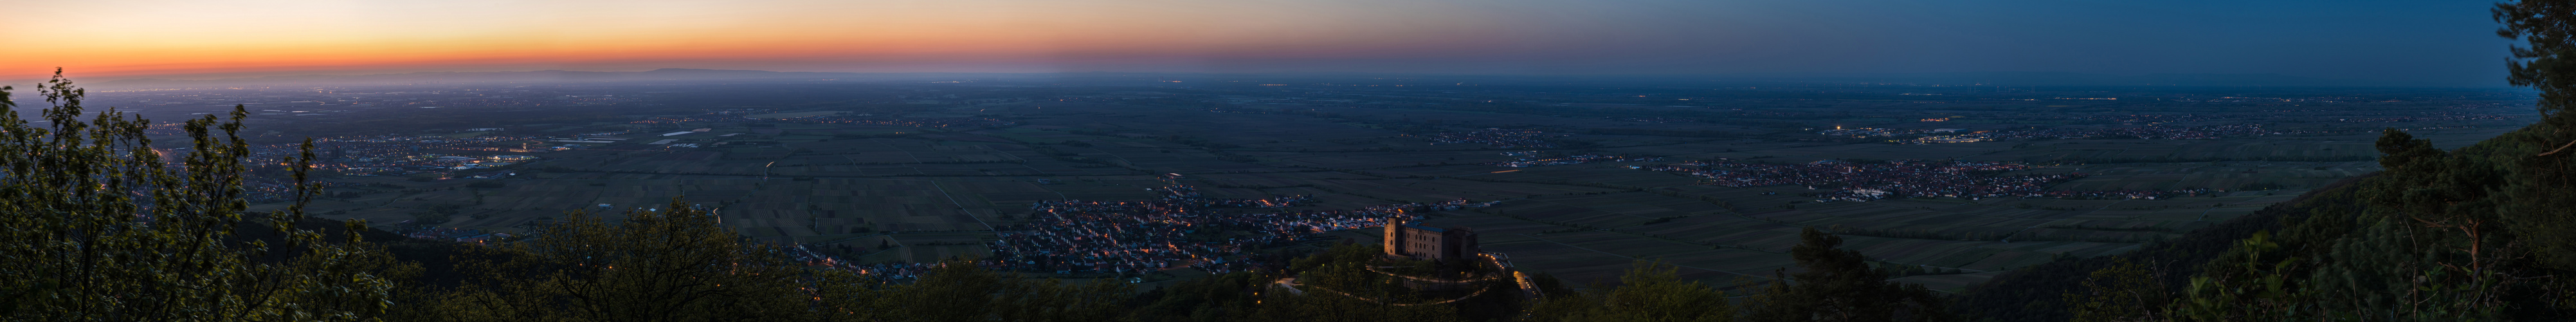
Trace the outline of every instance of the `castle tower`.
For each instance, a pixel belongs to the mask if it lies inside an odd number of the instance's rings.
[[[1382,242],[1382,247],[1384,251],[1384,255],[1392,257],[1399,256],[1407,256],[1404,248],[1406,219],[1403,215],[1399,215],[1388,218],[1383,226],[1384,230]]]

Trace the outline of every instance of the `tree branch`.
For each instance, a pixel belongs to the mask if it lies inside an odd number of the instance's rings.
[[[2555,154],[2562,152],[2566,150],[2572,146],[2576,146],[2576,141],[2572,141],[2553,150],[2536,155],[2534,156],[2547,156]]]

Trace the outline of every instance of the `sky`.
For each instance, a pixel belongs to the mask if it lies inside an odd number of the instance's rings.
[[[2511,41],[2494,36],[2488,1],[2361,0],[2104,1],[2090,0],[1223,0],[519,0],[0,0],[0,80],[38,79],[60,67],[80,79],[165,78],[196,79],[269,75],[552,70],[619,71],[682,68],[849,72],[1015,72],[1359,73],[1481,75],[1672,75],[2059,72],[2125,75],[2180,73],[2266,74],[2430,86],[2504,86],[2503,62]]]

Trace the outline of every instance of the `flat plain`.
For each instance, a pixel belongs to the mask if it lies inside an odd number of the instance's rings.
[[[2305,191],[2378,170],[2374,143],[2384,128],[2405,128],[2449,148],[2514,130],[2508,118],[2421,118],[2400,122],[2327,121],[2282,104],[2023,102],[2054,93],[1990,92],[1937,101],[1887,95],[1932,88],[1851,88],[1811,91],[1600,87],[1550,94],[1495,88],[1378,89],[1342,85],[1162,87],[1135,85],[1051,90],[873,82],[857,101],[781,99],[748,107],[692,105],[682,98],[617,117],[554,120],[472,135],[518,137],[570,149],[505,153],[432,150],[447,155],[529,154],[537,161],[441,175],[378,176],[328,175],[323,180],[345,185],[310,208],[328,217],[362,219],[387,228],[416,227],[424,209],[455,209],[441,228],[520,233],[569,213],[664,207],[673,201],[717,210],[726,225],[758,240],[819,246],[864,262],[921,262],[986,255],[996,233],[1030,224],[1030,204],[1052,200],[1137,201],[1155,199],[1169,176],[1213,199],[1310,195],[1314,202],[1287,209],[1228,209],[1224,212],[1331,210],[1464,199],[1493,206],[1426,214],[1424,224],[1473,228],[1486,250],[1510,254],[1518,266],[1579,282],[1611,280],[1635,261],[1663,261],[1683,267],[1685,276],[1716,282],[1766,279],[1795,265],[1785,253],[1807,227],[1836,232],[1881,265],[1925,267],[1936,273],[1901,278],[1950,292],[2005,271],[2062,257],[2113,254],[2282,203]],[[1984,175],[2083,175],[2044,187],[2052,191],[2200,191],[2152,198],[1902,197],[1862,201],[1821,199],[1835,185],[1720,186],[1680,173],[1639,168],[1688,162],[1802,164],[1918,160],[2021,163],[2032,169]],[[2011,133],[2036,130],[2143,129],[2187,134],[2209,126],[2259,124],[2264,132],[2195,139],[2162,139],[2106,135],[1894,145],[1895,137],[1852,138],[1817,135],[1832,128],[1879,128],[1891,133]],[[2431,91],[2338,106],[2349,115],[2449,115],[2469,105],[2488,115],[2515,115],[2511,94],[2442,101],[2421,98],[2453,93]],[[1632,156],[1627,160],[1508,168],[1499,162],[1588,156]],[[2099,95],[2184,98],[2223,95],[2183,90],[2134,90]],[[1540,133],[1526,142],[1505,138],[1441,141],[1501,129]],[[1318,237],[1371,243],[1371,234],[1346,231]],[[2262,95],[2348,96],[2352,93],[2278,90]],[[295,119],[281,124],[320,126],[361,120]],[[573,137],[624,138],[609,143],[553,143]],[[405,133],[458,133],[450,128],[424,128]]]

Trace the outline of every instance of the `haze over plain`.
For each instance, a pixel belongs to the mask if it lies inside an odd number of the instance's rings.
[[[61,66],[93,79],[156,77],[198,79],[277,75],[540,70],[631,71],[671,68],[846,72],[1011,72],[1367,73],[1517,75],[1761,75],[1817,76],[1928,73],[2051,72],[2126,75],[2169,74],[2271,74],[2367,85],[2500,87],[2505,40],[2494,38],[2483,2],[2345,1],[1833,1],[1246,1],[1210,2],[1143,0],[1063,1],[586,1],[122,1],[14,2],[0,33],[0,80],[30,80]]]

